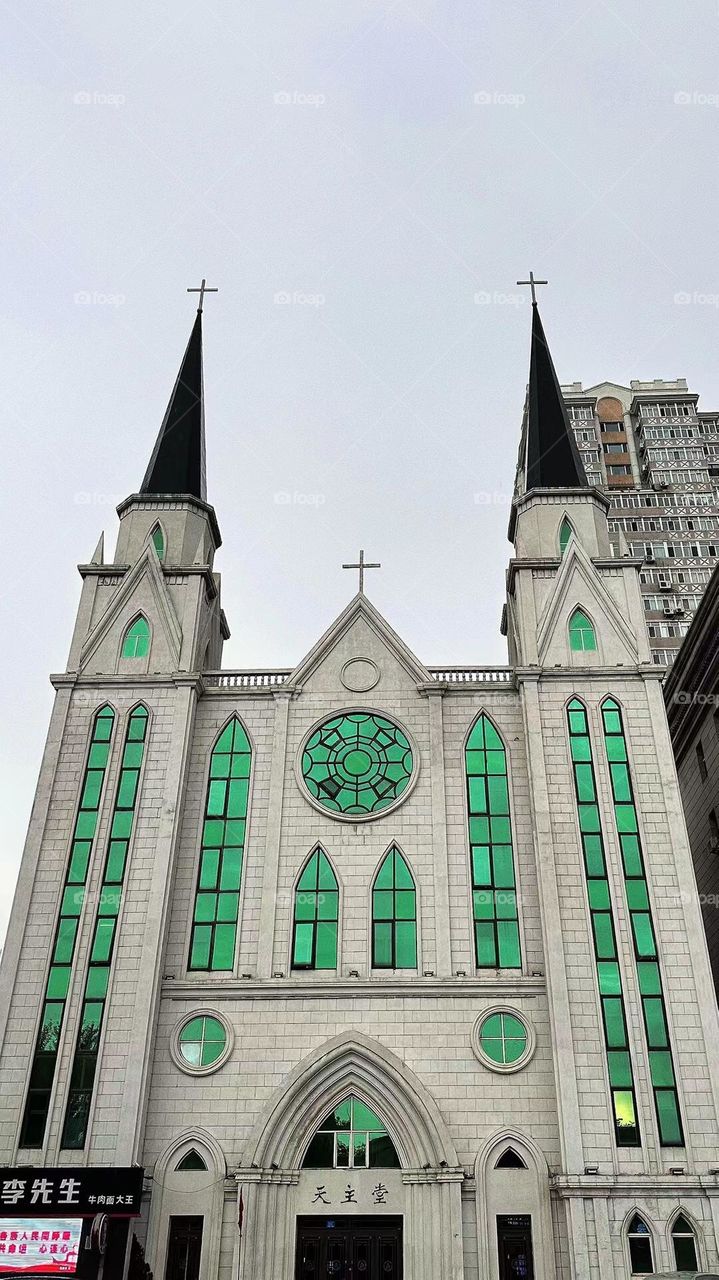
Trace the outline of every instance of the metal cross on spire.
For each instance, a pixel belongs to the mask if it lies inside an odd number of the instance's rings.
[[[360,549],[358,563],[341,565],[343,569],[359,569],[359,592],[364,594],[364,573],[366,569],[381,568],[381,563],[366,563],[364,559],[364,550]]]
[[[530,271],[528,280],[518,280],[516,285],[529,285],[531,289],[532,304],[536,304],[537,299],[536,298],[535,286],[548,284],[547,280],[536,280],[531,269]]]
[[[205,278],[203,277],[200,288],[188,288],[187,293],[199,293],[200,297],[199,296],[198,314],[201,314],[203,310],[203,306],[204,296],[206,292],[219,292],[218,288],[213,288],[207,287]]]

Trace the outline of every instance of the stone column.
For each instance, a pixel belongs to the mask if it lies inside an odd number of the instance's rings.
[[[276,918],[276,904],[287,745],[288,720],[291,692],[287,690],[278,690],[273,693],[275,704],[275,717],[270,774],[269,799],[264,858],[264,868],[259,926],[257,972],[258,978],[271,978],[273,970],[273,954]]]
[[[441,685],[434,689],[427,689],[429,713],[432,826],[434,906],[436,937],[436,963],[438,977],[452,977],[451,922],[449,896],[449,879],[443,719],[443,700],[444,690]]]

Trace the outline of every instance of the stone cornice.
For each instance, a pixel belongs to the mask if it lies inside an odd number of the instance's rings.
[[[165,577],[178,576],[188,577],[197,576],[203,577],[210,598],[214,599],[218,595],[217,585],[214,575],[209,565],[196,565],[190,566],[163,564],[160,567]],[[78,564],[78,571],[83,579],[93,577],[114,577],[121,579],[129,572],[132,566],[128,564]]]
[[[91,689],[96,688],[105,690],[113,688],[122,689],[128,687],[193,687],[199,696],[203,689],[201,673],[174,673],[166,675],[150,674],[79,675],[75,672],[52,673],[49,678],[51,683],[56,690],[63,688]]]
[[[119,518],[133,506],[144,507],[152,509],[192,507],[207,516],[216,549],[222,545],[222,541],[215,511],[211,505],[191,495],[133,494],[123,500],[116,509]]]
[[[679,1200],[686,1196],[708,1195],[719,1197],[719,1177],[710,1174],[688,1175],[673,1175],[662,1172],[657,1174],[597,1175],[568,1175],[558,1174],[550,1175],[550,1188],[553,1194],[561,1198],[583,1198],[601,1196],[628,1197],[654,1195],[671,1195]]]
[[[488,979],[472,976],[465,978],[433,978],[417,977],[412,979],[392,980],[385,977],[376,980],[343,978],[333,980],[309,981],[305,979],[220,979],[216,977],[206,980],[165,977],[162,988],[162,995],[170,1000],[221,1001],[225,1000],[284,1001],[314,999],[348,999],[354,997],[386,999],[391,998],[423,998],[436,996],[473,999],[500,996],[534,998],[544,993],[546,986],[544,976]]]
[[[516,576],[519,570],[553,569],[558,572],[562,564],[562,559],[553,557],[539,557],[535,558],[512,558],[509,562],[506,573],[507,593],[512,594]],[[626,567],[641,568],[645,562],[642,558],[628,556],[619,558],[591,558],[592,565],[599,571],[610,569],[617,570]]]

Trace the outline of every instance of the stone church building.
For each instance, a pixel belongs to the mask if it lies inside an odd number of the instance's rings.
[[[636,559],[611,557],[605,497],[586,482],[535,303],[529,381],[511,523],[505,619],[509,666],[479,667],[468,642],[466,669],[426,667],[360,590],[309,653],[285,671],[222,671],[222,645],[228,634],[214,561],[221,534],[206,488],[200,310],[141,489],[120,504],[116,554],[106,561],[102,541],[87,565],[66,671],[51,677],[56,694],[2,967],[0,990],[0,1216],[11,1214],[12,1186],[37,1172],[144,1169],[142,1212],[130,1220],[110,1195],[91,1198],[111,1219],[101,1274],[122,1280],[135,1236],[157,1280],[623,1280],[633,1274],[719,1269],[719,1023],[661,689],[661,671],[651,662]]]

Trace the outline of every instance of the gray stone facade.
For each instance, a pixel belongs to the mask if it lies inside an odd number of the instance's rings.
[[[507,606],[510,667],[443,671],[425,668],[361,593],[293,671],[255,674],[220,671],[224,623],[212,560],[219,538],[212,510],[194,500],[134,497],[122,506],[116,562],[82,566],[83,591],[67,672],[52,678],[57,691],[0,978],[0,1162],[6,1165],[143,1165],[148,1175],[145,1211],[137,1230],[156,1278],[164,1276],[170,1215],[204,1216],[200,1280],[293,1280],[296,1216],[312,1214],[318,1182],[335,1212],[403,1215],[405,1280],[496,1280],[498,1269],[496,1215],[531,1215],[536,1280],[620,1280],[630,1274],[627,1223],[639,1211],[650,1229],[656,1271],[673,1269],[671,1223],[680,1209],[694,1226],[701,1267],[719,1268],[719,1023],[658,671],[647,640],[637,560],[611,558],[605,499],[594,490],[536,491],[518,497]],[[140,700],[149,710],[149,724],[86,1146],[62,1151],[61,1128],[125,722]],[[602,751],[601,702],[610,694],[623,709],[687,1145],[660,1146],[607,763]],[[566,722],[570,698],[582,698],[589,720],[635,1075],[641,1147],[616,1147]],[[105,701],[115,708],[117,720],[42,1149],[19,1147],[21,1121],[92,719]],[[231,973],[191,973],[188,956],[210,756],[219,734],[233,714],[242,719],[253,753],[235,964]],[[464,760],[467,735],[480,712],[488,715],[506,746],[522,952],[522,970],[476,968]],[[399,805],[370,821],[342,821],[311,804],[299,774],[299,753],[310,729],[343,710],[371,710],[398,722],[414,747],[416,778]],[[302,1170],[303,1150],[326,1112],[350,1092],[368,1101],[387,1125],[401,1161],[397,1169]],[[337,972],[291,970],[293,898],[301,868],[318,842],[330,858],[340,887]],[[371,890],[379,864],[394,843],[414,873],[418,907],[417,971],[371,969]],[[520,1070],[494,1070],[477,1051],[476,1024],[493,1009],[515,1010],[529,1029],[529,1048]],[[179,1056],[176,1035],[189,1016],[211,1013],[227,1026],[229,1050],[217,1070],[197,1074]],[[151,644],[146,658],[121,658],[122,636],[140,611],[150,624]],[[597,650],[575,653],[568,640],[568,619],[579,604],[595,626]],[[366,693],[348,688],[347,664],[361,658],[379,677]],[[191,1149],[202,1155],[206,1170],[178,1172],[177,1163]],[[149,537],[160,518],[168,550],[161,565]],[[497,1158],[510,1146],[526,1167],[497,1169]],[[563,557],[557,539],[565,515],[574,531]],[[371,1201],[379,1172],[389,1191],[386,1205]],[[342,1204],[350,1171],[358,1200]]]

